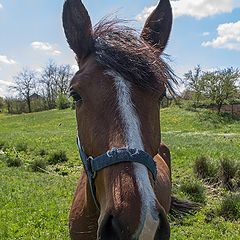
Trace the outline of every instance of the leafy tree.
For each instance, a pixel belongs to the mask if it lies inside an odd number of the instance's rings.
[[[202,97],[203,84],[202,77],[203,73],[199,64],[198,67],[197,65],[193,71],[191,70],[188,72],[184,74],[184,79],[186,80],[187,90],[192,93],[192,96],[195,103],[194,105],[196,106],[200,104],[199,103]]]
[[[240,76],[240,74],[238,70],[232,68],[228,68],[228,69],[219,70],[212,72],[205,72],[202,77],[203,89],[203,93],[205,97],[206,98],[210,99],[211,103],[216,104],[217,106],[218,112],[219,114],[223,105],[223,104],[231,101],[236,97],[237,93],[237,82]]]
[[[4,100],[1,96],[0,98],[0,113],[2,111],[5,105]]]

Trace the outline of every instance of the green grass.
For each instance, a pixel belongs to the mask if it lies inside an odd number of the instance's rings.
[[[68,217],[68,213],[76,181],[76,177],[65,177],[36,173],[28,172],[23,169],[14,169],[1,166],[0,171],[0,240],[25,239],[68,239],[68,225],[67,221]]]
[[[75,111],[69,110],[56,110],[45,112],[17,115],[8,115],[0,114],[0,136],[1,144],[10,148],[10,152],[16,153],[11,148],[19,144],[25,144],[25,151],[18,152],[18,156],[23,160],[24,165],[19,168],[8,168],[5,161],[0,161],[0,239],[6,240],[13,239],[57,239],[61,240],[68,239],[68,215],[79,172],[80,163],[75,141],[76,131]],[[179,197],[189,197],[180,188],[181,184],[190,181],[194,178],[193,166],[197,157],[206,156],[219,163],[224,158],[233,159],[240,163],[240,122],[236,120],[227,121],[214,115],[209,122],[206,117],[210,113],[202,112],[192,112],[176,107],[161,110],[162,140],[170,147],[172,158],[173,192]],[[171,220],[172,239],[176,240],[189,239],[200,240],[211,239],[234,240],[239,239],[240,225],[240,220],[228,220],[214,213],[208,220],[209,211],[216,212],[220,205],[220,201],[225,195],[225,189],[216,189],[212,190],[207,187],[205,194],[205,202],[201,211],[194,215],[186,216],[180,219]],[[34,159],[41,158],[47,161],[51,154],[61,150],[67,153],[68,161],[52,166],[48,166],[47,170],[51,174],[33,172],[28,169]]]
[[[37,150],[44,149],[49,152],[52,152],[57,149],[65,151],[70,158],[77,163],[78,159],[78,154],[75,147],[76,137],[76,128],[75,115],[74,111],[68,109],[60,111],[56,110],[49,111],[29,114],[13,115],[6,115],[0,114],[0,138],[12,146],[25,143],[32,150]]]

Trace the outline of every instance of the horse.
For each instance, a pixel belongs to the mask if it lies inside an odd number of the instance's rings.
[[[62,18],[65,35],[69,45],[75,54],[79,69],[71,81],[69,91],[74,100],[76,108],[77,136],[77,142],[84,168],[77,186],[69,216],[70,237],[74,240],[145,240],[170,239],[170,228],[167,216],[171,205],[171,173],[170,152],[167,146],[161,143],[160,118],[160,101],[167,89],[171,92],[174,75],[170,68],[163,59],[163,52],[168,42],[172,26],[172,10],[169,0],[161,0],[146,21],[140,36],[134,29],[125,26],[125,22],[115,19],[105,19],[101,21],[93,28],[88,12],[81,0],[65,0]]]

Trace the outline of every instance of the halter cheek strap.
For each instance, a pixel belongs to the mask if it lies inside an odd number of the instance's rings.
[[[77,137],[77,144],[80,156],[85,170],[87,175],[91,193],[96,206],[100,211],[100,207],[96,197],[96,188],[94,183],[95,177],[97,172],[103,169],[112,165],[124,162],[135,162],[140,163],[147,167],[147,169],[152,173],[154,181],[156,179],[157,173],[156,163],[150,155],[144,151],[136,149],[126,148],[113,148],[112,150],[108,151],[104,154],[94,158],[86,155],[80,141],[79,137]]]

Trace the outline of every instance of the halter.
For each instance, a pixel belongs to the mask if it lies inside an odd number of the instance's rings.
[[[157,171],[156,164],[152,157],[146,152],[141,150],[129,148],[114,148],[108,151],[104,154],[96,157],[89,156],[85,153],[82,145],[81,145],[79,137],[77,137],[77,144],[80,156],[86,172],[90,188],[91,194],[93,198],[95,204],[98,210],[100,210],[100,206],[97,200],[96,195],[95,179],[97,172],[103,169],[112,165],[124,162],[135,162],[140,163],[147,167],[153,175],[153,179],[155,180],[157,175]]]

